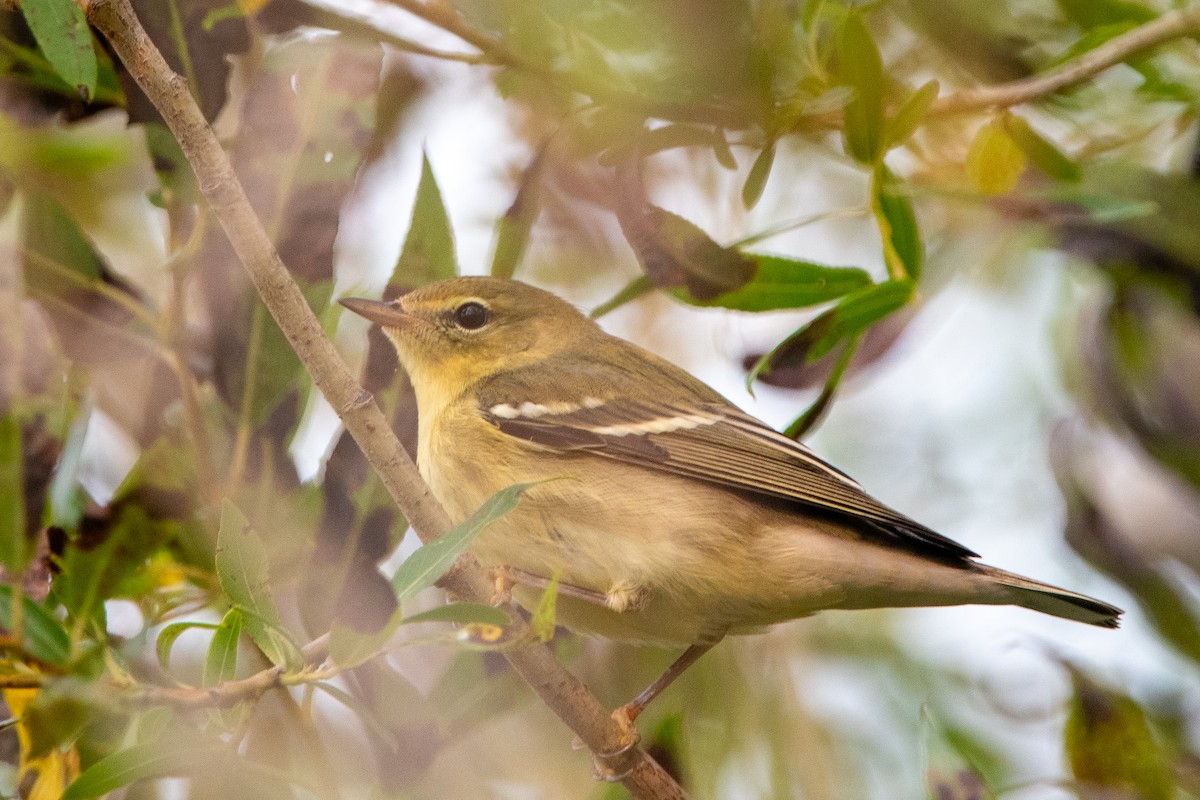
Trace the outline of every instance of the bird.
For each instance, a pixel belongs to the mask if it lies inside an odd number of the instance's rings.
[[[552,580],[558,588],[557,622],[571,630],[622,641],[686,649],[662,676],[614,714],[628,729],[647,705],[702,654],[727,635],[757,633],[772,625],[827,610],[1005,603],[1100,627],[1115,628],[1123,611],[1108,603],[982,563],[975,552],[876,500],[859,483],[803,445],[773,429],[676,365],[605,331],[573,305],[543,289],[510,279],[460,276],[427,284],[388,302],[348,297],[341,304],[382,327],[414,387],[418,416],[417,463],[422,476],[454,522],[464,520],[494,494],[514,484],[532,484],[514,510],[487,527],[470,546],[475,557],[505,582],[514,600],[530,609]]]

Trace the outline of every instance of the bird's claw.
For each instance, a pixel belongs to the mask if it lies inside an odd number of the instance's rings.
[[[634,724],[635,715],[628,706],[622,706],[611,714],[620,731],[617,747],[604,752],[599,752],[594,755],[594,764],[596,779],[608,782],[619,782],[629,775],[638,765],[640,759],[628,757],[638,746],[641,738]]]
[[[493,582],[493,592],[489,600],[491,605],[498,606],[512,604],[512,589],[518,582],[511,568],[504,566],[498,566],[488,570],[489,576]]]

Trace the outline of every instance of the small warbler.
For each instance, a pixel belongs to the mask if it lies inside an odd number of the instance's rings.
[[[744,412],[683,370],[624,340],[609,335],[570,304],[543,290],[513,280],[456,278],[427,285],[388,303],[362,299],[342,300],[348,308],[383,327],[415,389],[419,415],[418,464],[424,478],[453,520],[463,520],[496,492],[513,484],[534,482],[515,510],[485,529],[471,548],[479,561],[507,575],[515,599],[530,607],[552,576],[559,576],[558,621],[570,628],[622,640],[689,647],[672,669],[624,710],[627,722],[690,663],[720,638],[828,609],[1007,603],[1098,626],[1117,627],[1120,610],[1107,603],[976,562],[976,553],[875,500],[859,484],[805,447]]]

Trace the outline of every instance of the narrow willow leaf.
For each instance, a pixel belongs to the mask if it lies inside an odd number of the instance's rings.
[[[757,362],[748,373],[746,385],[773,369],[796,363],[809,364],[825,355],[844,340],[855,336],[907,304],[913,296],[915,285],[911,280],[895,280],[861,289],[845,297],[835,306],[827,310],[791,334]]]
[[[82,518],[87,501],[87,496],[80,485],[78,480],[84,443],[91,415],[85,410],[77,414],[73,421],[62,450],[58,464],[53,473],[49,490],[50,523],[69,530],[75,530]]]
[[[62,623],[47,611],[45,607],[27,597],[22,597],[24,641],[20,644],[27,653],[40,661],[56,666],[66,666],[70,660],[70,638]],[[0,626],[9,631],[13,630],[12,608],[13,596],[12,586],[0,584]]]
[[[760,254],[746,254],[755,260],[757,268],[754,278],[741,288],[701,303],[680,290],[675,293],[678,298],[696,305],[721,307],[736,310],[757,312],[770,310],[804,308],[837,299],[853,291],[869,286],[872,282],[868,273],[862,269],[851,267],[834,267],[772,255]]]
[[[826,381],[820,394],[812,404],[783,431],[784,435],[794,439],[801,439],[816,426],[828,409],[844,375],[858,347],[860,337],[854,336],[847,342],[833,370]]]
[[[82,9],[74,0],[23,0],[19,6],[40,49],[55,70],[68,84],[77,89],[86,103],[95,95],[98,67],[89,27]]]
[[[243,630],[259,648],[273,665],[286,667],[289,671],[296,670],[303,666],[303,655],[299,647],[281,624],[271,622],[253,613],[239,608],[243,612],[242,625]]]
[[[269,564],[265,547],[261,539],[245,517],[232,502],[226,500],[222,508],[222,514],[216,549],[215,566],[222,587],[234,608],[242,612],[240,620],[241,627],[274,665],[285,665],[290,669],[298,668],[303,661],[299,648],[284,629],[270,590]]]
[[[442,576],[483,530],[516,507],[522,494],[535,484],[527,483],[508,487],[491,496],[472,516],[437,539],[422,546],[400,565],[392,580],[398,599],[403,600],[432,585]]]
[[[233,503],[227,500],[223,504],[215,556],[215,567],[221,585],[231,604],[252,613],[273,624],[279,625],[279,616],[270,592],[270,581],[268,559],[264,544],[247,519]]]
[[[718,128],[713,130],[711,136],[711,145],[716,159],[719,164],[726,169],[733,170],[737,168],[737,163],[723,129]]]
[[[913,297],[915,286],[912,280],[896,280],[873,286],[848,296],[834,308],[834,322],[829,332],[818,341],[809,355],[810,360],[822,357],[840,341],[860,333],[906,305]]]
[[[118,751],[92,764],[70,784],[62,795],[61,800],[84,800],[105,794],[140,780],[189,772],[201,768],[217,755],[217,750],[211,753],[191,747],[173,746],[159,742],[140,744]]]
[[[556,570],[552,576],[549,583],[543,591],[533,612],[530,622],[531,627],[542,642],[548,642],[553,636],[556,624],[557,614],[557,599],[560,573]]]
[[[356,719],[367,727],[378,738],[393,748],[396,752],[400,752],[404,744],[398,740],[396,733],[383,722],[374,708],[368,703],[364,703],[354,696],[329,683],[323,682],[312,684],[342,704],[353,713]]]
[[[886,139],[886,147],[891,148],[901,145],[910,138],[924,120],[929,110],[939,93],[939,84],[937,80],[930,80],[915,91],[904,103],[893,118],[887,122]]]
[[[644,196],[637,196],[618,206],[618,220],[645,273],[656,286],[667,288],[686,287],[693,297],[708,299],[740,287],[754,277],[754,263],[737,249],[720,245],[698,226],[683,217],[646,202]]]
[[[872,211],[881,234],[885,263],[892,280],[919,279],[924,262],[924,249],[914,212],[909,198],[897,190],[895,178],[885,164],[880,163],[875,170],[872,186]]]
[[[401,611],[397,609],[390,619],[380,630],[366,633],[358,631],[345,624],[335,621],[330,632],[330,658],[341,668],[348,669],[358,666],[378,654],[391,638],[403,620]]]
[[[418,185],[409,231],[389,284],[412,287],[455,276],[458,271],[452,227],[427,155],[423,153],[421,175]]]
[[[24,570],[26,561],[29,556],[27,545],[24,470],[24,455],[22,451],[22,432],[20,423],[13,415],[7,414],[0,416],[0,562],[11,574],[18,575]]]
[[[654,284],[648,276],[640,275],[616,293],[613,297],[597,306],[588,315],[593,319],[597,319],[644,295],[654,289]]]
[[[1081,180],[1082,176],[1080,167],[1053,144],[1035,131],[1025,119],[1008,113],[1002,119],[1002,124],[1014,143],[1037,168],[1050,177],[1061,181],[1073,183]]]
[[[752,209],[760,199],[771,171],[776,153],[776,141],[773,137],[757,156],[749,172],[742,191],[742,198],[745,208]]]
[[[165,671],[169,670],[170,653],[176,640],[185,632],[192,629],[204,629],[215,630],[220,626],[216,624],[203,622],[178,622],[167,625],[160,631],[156,641],[156,653],[160,667]]]
[[[536,195],[544,163],[547,145],[543,144],[523,173],[513,202],[496,224],[496,242],[490,272],[493,277],[506,278],[512,277],[525,251],[533,224],[537,217],[539,209]]]
[[[457,602],[440,606],[432,609],[403,619],[403,624],[431,622],[445,622],[461,624],[481,624],[499,626],[507,626],[513,621],[508,613],[497,607],[481,603]]]
[[[864,164],[875,164],[882,153],[884,114],[883,98],[885,81],[880,54],[860,13],[850,13],[846,18],[839,31],[836,43],[839,76],[844,83],[855,91],[855,96],[844,108],[846,149],[852,157]]]
[[[242,627],[242,612],[234,608],[228,611],[220,624],[216,629],[209,645],[202,674],[202,686],[211,687],[232,679],[236,673],[239,641]]]
[[[674,123],[644,131],[639,140],[639,149],[642,156],[673,149],[696,147],[708,148],[714,145],[714,134],[711,127],[687,123]]]
[[[1005,194],[1013,189],[1027,165],[1026,156],[1001,124],[996,121],[991,121],[982,126],[977,133],[968,151],[966,165],[968,185],[975,191],[988,195]]]

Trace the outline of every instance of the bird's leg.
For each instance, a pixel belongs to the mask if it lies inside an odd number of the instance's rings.
[[[691,645],[672,663],[662,675],[632,700],[614,711],[612,717],[622,729],[622,747],[614,753],[606,753],[607,758],[619,754],[636,745],[640,739],[634,724],[637,718],[653,700],[669,686],[688,668],[713,646],[713,643]]]
[[[559,594],[577,599],[619,612],[638,610],[644,606],[647,600],[645,589],[636,586],[618,585],[607,593],[588,589],[559,581],[557,589]],[[492,600],[511,600],[511,588],[519,584],[537,588],[547,588],[552,580],[516,567],[505,566],[494,568],[491,572],[496,585],[496,593]]]

